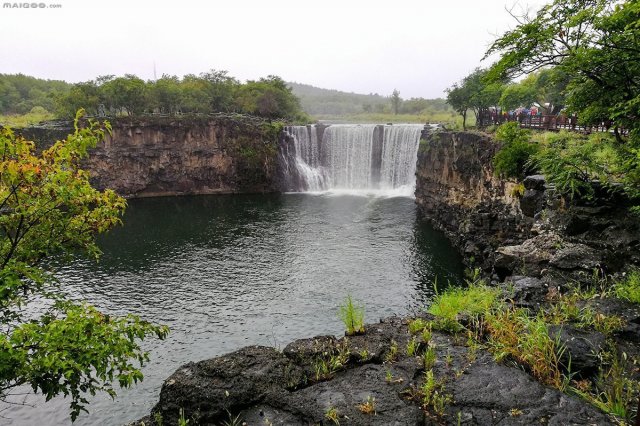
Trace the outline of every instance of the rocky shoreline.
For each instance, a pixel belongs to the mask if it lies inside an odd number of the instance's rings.
[[[163,383],[159,401],[149,416],[138,421],[136,425],[176,424],[181,416],[198,424],[262,424],[301,425],[313,424],[388,425],[449,424],[616,424],[615,420],[581,398],[538,383],[521,365],[498,363],[486,348],[469,343],[467,336],[433,331],[429,341],[412,335],[409,324],[414,318],[388,318],[367,326],[364,335],[337,339],[330,335],[295,341],[282,350],[251,346],[218,358],[184,365]],[[566,200],[545,183],[543,176],[529,176],[522,187],[516,182],[502,180],[493,173],[492,156],[499,147],[489,136],[477,133],[440,133],[430,133],[421,147],[418,159],[416,201],[423,216],[446,234],[464,255],[468,266],[480,269],[514,306],[543,309],[571,283],[579,285],[593,280],[594,274],[601,277],[624,273],[630,266],[639,264],[640,224],[620,207],[620,200],[609,200],[596,204]],[[621,326],[610,334],[570,323],[549,327],[549,332],[564,349],[562,355],[574,378],[588,379],[597,373],[597,357],[609,343],[619,352],[638,360],[640,336],[640,310],[637,305],[615,299],[599,298],[575,302],[603,317],[619,317]],[[431,374],[443,405],[425,404],[424,386]],[[407,347],[412,339],[423,351],[430,347],[435,351],[432,365],[426,366],[423,357],[408,354]],[[423,319],[431,322],[434,318],[424,313]]]
[[[330,335],[294,341],[281,351],[266,347],[251,346],[221,357],[184,365],[166,380],[162,388],[160,400],[149,416],[134,423],[140,425],[171,424],[178,424],[181,408],[186,418],[203,425],[224,424],[238,418],[249,425],[267,424],[286,425],[335,424],[325,416],[332,407],[338,414],[339,424],[360,425],[488,424],[614,424],[594,407],[577,398],[540,384],[520,368],[497,364],[486,351],[474,352],[461,340],[450,335],[434,332],[430,340],[437,353],[432,370],[441,382],[441,388],[453,396],[453,401],[445,406],[442,415],[432,414],[421,406],[418,388],[425,374],[425,367],[421,357],[408,356],[404,350],[412,336],[408,329],[406,319],[388,317],[377,324],[367,324],[365,335],[337,339]],[[318,378],[316,368],[319,361],[339,357],[343,352],[345,362],[326,375]],[[368,413],[361,411],[358,406],[374,399],[374,412]],[[401,348],[392,356],[393,346]]]

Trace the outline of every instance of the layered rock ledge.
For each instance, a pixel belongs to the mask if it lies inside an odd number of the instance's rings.
[[[294,341],[281,351],[266,347],[251,346],[217,358],[184,365],[163,383],[159,403],[153,409],[151,415],[133,424],[156,425],[160,419],[165,424],[177,424],[182,409],[185,418],[202,425],[218,425],[238,419],[248,425],[297,425],[334,424],[326,415],[333,409],[340,425],[422,425],[451,424],[474,425],[544,424],[553,425],[578,424],[613,424],[606,416],[582,400],[541,385],[520,368],[495,363],[491,355],[483,350],[465,347],[465,339],[435,332],[431,335],[430,346],[436,350],[435,363],[429,369],[438,380],[440,393],[450,398],[442,413],[437,413],[431,408],[425,407],[421,387],[426,379],[423,356],[408,356],[406,350],[409,340],[413,338],[407,327],[408,320],[394,317],[367,326],[365,335],[336,339],[332,335]],[[358,407],[368,401],[373,401],[373,412],[366,413]],[[326,371],[319,366],[337,360],[342,360]],[[418,350],[425,351],[426,344],[419,335]]]
[[[205,116],[118,118],[111,119],[112,131],[92,152],[84,167],[90,172],[92,185],[102,190],[109,188],[128,198],[172,195],[276,192],[279,188],[277,156],[278,142],[282,136],[280,125],[249,116],[221,114]],[[20,132],[27,138],[38,141],[40,147],[45,147],[67,136],[74,129],[69,122],[58,122],[24,129]]]

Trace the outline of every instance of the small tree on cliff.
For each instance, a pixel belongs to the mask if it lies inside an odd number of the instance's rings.
[[[291,88],[280,77],[274,76],[269,76],[256,81],[249,81],[238,89],[238,94],[236,101],[238,105],[238,109],[246,113],[256,115],[270,119],[285,119],[294,120],[302,118],[307,119],[301,109],[298,98],[294,95]]]
[[[447,102],[463,117],[463,128],[466,129],[466,116],[468,109],[472,109],[476,117],[476,122],[479,127],[483,126],[482,119],[490,107],[496,107],[499,103],[503,88],[502,82],[494,82],[486,80],[487,71],[479,68],[477,68],[460,82],[455,84],[449,89],[447,89]]]
[[[394,90],[391,97],[391,101],[394,113],[396,116],[399,112],[400,105],[402,101],[400,97],[400,92],[396,89],[394,89]]]
[[[90,186],[88,173],[80,169],[79,165],[87,150],[104,137],[104,130],[90,121],[85,128],[79,128],[77,114],[74,134],[36,156],[33,143],[17,136],[7,128],[0,131],[0,288],[0,400],[6,398],[16,386],[28,385],[36,392],[41,392],[48,399],[60,394],[71,397],[71,419],[75,419],[87,403],[85,395],[103,391],[115,397],[113,381],[117,381],[121,387],[127,387],[142,379],[142,373],[133,361],[143,364],[149,356],[139,347],[139,341],[151,334],[163,339],[168,331],[166,327],[150,324],[133,315],[119,317],[103,314],[89,304],[71,301],[60,288],[45,262],[54,258],[68,259],[71,254],[84,254],[96,258],[100,252],[95,242],[95,235],[106,231],[119,223],[126,201],[110,190],[100,192]],[[39,306],[37,310],[29,309],[34,302]]]
[[[462,121],[463,130],[466,130],[466,122],[468,109],[470,108],[470,96],[468,93],[469,89],[463,85],[456,83],[451,88],[447,89],[447,101],[457,113],[461,115]]]

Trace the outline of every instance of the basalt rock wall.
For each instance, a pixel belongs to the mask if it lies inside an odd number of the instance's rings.
[[[560,194],[539,175],[527,176],[521,184],[500,178],[494,173],[492,160],[500,145],[487,134],[466,132],[432,132],[423,137],[418,158],[416,192],[416,200],[422,214],[438,228],[444,231],[465,256],[469,266],[479,266],[499,280],[512,275],[529,276],[548,280],[572,278],[579,279],[592,276],[594,270],[609,273],[619,272],[639,264],[640,224],[638,218],[629,214],[624,198],[604,198],[597,200],[570,200]]]
[[[470,263],[484,265],[485,269],[490,267],[496,248],[505,243],[518,243],[527,238],[530,221],[522,214],[518,197],[512,195],[517,183],[499,179],[494,174],[491,160],[499,146],[486,135],[478,133],[452,132],[434,132],[428,134],[421,141],[416,172],[416,200],[421,212],[433,225],[446,233],[454,245],[458,247]]]
[[[179,118],[159,117],[111,120],[112,132],[90,154],[84,167],[90,171],[92,184],[100,189],[109,188],[128,198],[155,196],[256,192],[272,192],[278,190],[277,149],[281,128],[276,124],[245,116],[222,116],[218,117],[183,117]],[[72,127],[57,123],[55,127],[42,126],[22,131],[25,136],[36,141],[39,148],[45,148],[73,131]]]

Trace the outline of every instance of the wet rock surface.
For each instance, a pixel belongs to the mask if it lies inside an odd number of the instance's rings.
[[[597,373],[598,367],[600,365],[598,357],[601,351],[605,349],[605,337],[603,334],[593,330],[584,330],[568,324],[549,326],[549,336],[558,342],[561,349],[561,363],[565,366],[570,366],[571,370],[582,377],[588,377]]]
[[[501,245],[518,244],[527,239],[530,219],[524,216],[519,206],[519,198],[513,195],[517,183],[499,179],[493,174],[492,157],[501,146],[484,134],[467,132],[435,132],[429,134],[418,155],[417,171],[416,200],[423,217],[445,233],[455,246],[464,252],[470,265],[491,269],[496,249]]]
[[[526,275],[538,277],[550,273],[578,280],[598,269],[607,273],[621,272],[631,265],[640,265],[640,219],[629,214],[624,200],[618,195],[605,194],[597,200],[570,200],[557,193],[541,175],[528,176],[523,180],[524,194],[518,199],[516,183],[498,178],[493,171],[492,158],[501,146],[486,134],[466,132],[439,132],[428,134],[419,154],[417,172],[416,201],[424,217],[446,233],[451,240],[467,257],[469,266],[480,267],[490,274],[496,273],[501,280],[512,275]]]
[[[464,339],[434,332],[430,344],[436,351],[436,360],[432,368],[435,377],[441,384],[441,392],[450,398],[442,414],[436,414],[433,409],[423,407],[419,388],[426,379],[422,356],[407,356],[407,343],[414,337],[408,333],[407,320],[395,317],[367,326],[365,335],[338,339],[328,336],[299,340],[288,345],[282,352],[266,347],[248,347],[224,356],[183,366],[164,382],[160,398],[151,415],[135,424],[154,425],[156,418],[162,417],[164,424],[176,424],[182,408],[186,417],[203,425],[218,424],[237,419],[249,425],[263,424],[290,425],[333,424],[325,415],[331,409],[335,409],[340,425],[426,425],[449,424],[484,425],[509,424],[611,424],[610,420],[595,408],[584,401],[539,384],[520,368],[496,363],[490,354],[481,349],[470,349],[464,345]],[[339,354],[346,355],[344,364],[325,376],[317,377],[312,366]],[[365,413],[358,407],[368,401],[373,402],[371,413]],[[426,347],[419,334],[416,338],[422,351]],[[393,356],[393,346],[398,349]]]

